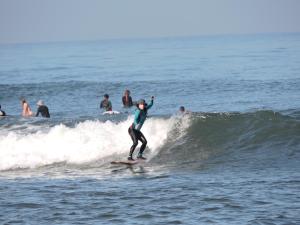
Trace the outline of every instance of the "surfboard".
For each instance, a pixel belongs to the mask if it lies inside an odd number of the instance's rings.
[[[118,164],[129,165],[133,165],[138,163],[138,161],[137,160],[131,161],[132,160],[127,160],[125,161],[112,161],[111,164]]]
[[[101,114],[105,115],[109,115],[120,114],[120,112],[116,111],[106,111]]]
[[[147,161],[146,160],[138,159],[136,160],[131,161],[133,160],[124,160],[116,161],[112,161],[111,164],[118,164],[129,165],[133,165],[143,162]]]

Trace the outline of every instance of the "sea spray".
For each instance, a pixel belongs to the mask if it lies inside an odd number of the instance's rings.
[[[78,123],[75,127],[71,127],[61,124],[55,126],[46,131],[40,130],[34,133],[22,134],[12,131],[5,135],[0,135],[0,170],[4,170],[20,168],[33,168],[50,164],[63,162],[71,164],[80,164],[98,160],[102,158],[114,155],[127,154],[132,143],[127,131],[133,119],[130,115],[127,120],[115,123],[109,120],[105,122],[98,121],[86,121]],[[165,119],[163,118],[150,118],[145,123],[142,130],[148,141],[149,152],[153,154],[161,147],[168,138],[168,134],[172,129],[175,122],[174,118]]]

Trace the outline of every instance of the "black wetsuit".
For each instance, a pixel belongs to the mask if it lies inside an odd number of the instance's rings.
[[[40,107],[39,105],[36,115],[36,116],[40,115],[38,114],[41,113],[42,117],[50,118],[50,116],[49,111],[47,106],[43,105],[41,105]]]
[[[6,116],[6,115],[5,111],[1,110],[0,111],[0,116]]]
[[[142,155],[145,149],[147,144],[147,140],[146,139],[140,130],[137,130],[133,128],[131,127],[133,126],[129,127],[128,132],[133,142],[133,145],[131,146],[129,155],[131,158],[134,151],[138,144],[138,140],[142,142],[142,144],[139,151],[139,155]]]
[[[126,96],[123,96],[122,98],[123,106],[126,107],[132,107],[133,106],[132,97],[130,96],[128,96],[128,101],[126,101]]]

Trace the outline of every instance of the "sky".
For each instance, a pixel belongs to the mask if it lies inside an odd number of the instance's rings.
[[[14,43],[91,40],[129,38],[140,38],[186,36],[197,36],[206,35],[229,34],[300,32],[300,0],[0,0],[0,43]]]

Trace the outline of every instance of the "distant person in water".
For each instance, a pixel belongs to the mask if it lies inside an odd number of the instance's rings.
[[[183,107],[185,106],[180,106],[179,108],[179,112],[177,112],[181,115],[187,114],[191,112],[189,111],[188,111]]]
[[[183,114],[187,111],[185,111],[185,107],[184,106],[180,106],[179,111],[179,113]]]
[[[133,106],[132,97],[130,96],[130,92],[129,90],[125,90],[123,97],[122,96],[123,107],[128,108]]]
[[[130,149],[128,160],[133,160],[133,153],[138,144],[138,140],[142,142],[137,158],[140,159],[145,159],[143,160],[147,159],[143,157],[143,153],[145,149],[147,144],[147,140],[143,134],[140,130],[142,127],[147,117],[147,111],[152,107],[154,99],[154,96],[152,96],[151,101],[149,105],[147,105],[144,99],[139,100],[137,103],[137,107],[138,107],[135,112],[134,121],[130,127],[129,126],[128,132],[133,142],[133,144]]]
[[[47,106],[45,105],[44,104],[42,100],[39,100],[37,103],[38,108],[37,110],[36,117],[39,116],[40,112],[41,114],[42,117],[50,118],[49,110]]]
[[[4,112],[1,108],[1,104],[0,106],[0,116],[6,116],[5,110]]]
[[[110,95],[106,94],[105,93],[104,98],[101,102],[100,104],[100,108],[105,110],[106,111],[112,111],[112,104],[110,100],[109,102],[109,96]]]
[[[30,107],[26,100],[25,99],[21,99],[22,112],[22,116],[25,117],[29,117],[33,115],[33,112],[32,112]]]

